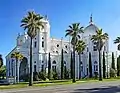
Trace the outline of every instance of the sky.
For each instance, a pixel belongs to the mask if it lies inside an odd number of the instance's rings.
[[[50,23],[51,29],[51,37],[57,38],[60,39],[61,37],[65,38],[65,31],[70,24],[76,22],[80,22],[81,26],[87,27],[85,26],[89,25],[89,22],[90,16],[92,13],[93,17],[93,21],[96,26],[103,29],[103,31],[109,34],[109,42],[110,51],[116,51],[116,45],[113,44],[113,40],[118,36],[120,36],[120,0],[0,0],[0,43],[1,41],[0,48],[0,54],[4,55],[3,56],[4,62],[5,64],[5,56],[15,47],[16,43],[16,38],[18,34],[18,33],[22,33],[24,32],[23,28],[20,27],[20,22],[22,18],[26,15],[29,10],[33,10],[38,13],[42,15],[47,15]]]

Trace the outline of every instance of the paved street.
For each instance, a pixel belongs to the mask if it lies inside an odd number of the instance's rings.
[[[25,88],[16,90],[14,89],[15,90],[0,91],[0,93],[120,93],[120,81],[113,81],[109,82],[103,82],[105,83],[101,82],[86,83],[80,84],[64,85],[50,86],[46,87],[32,88]]]

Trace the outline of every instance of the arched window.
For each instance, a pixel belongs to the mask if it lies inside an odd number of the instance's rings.
[[[94,63],[94,72],[97,72],[98,70],[98,62],[96,60]]]
[[[52,71],[56,72],[56,62],[55,59],[52,63]]]
[[[55,59],[52,63],[52,64],[56,64],[56,63]]]
[[[66,61],[64,61],[64,65],[66,65]]]

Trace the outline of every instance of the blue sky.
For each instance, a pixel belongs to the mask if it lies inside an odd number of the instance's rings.
[[[33,9],[38,13],[45,15],[47,14],[50,22],[51,28],[51,36],[57,38],[59,38],[64,37],[65,33],[65,29],[69,26],[68,25],[74,22],[80,22],[82,26],[86,27],[89,23],[89,18],[92,12],[94,22],[98,27],[103,28],[103,30],[109,34],[110,40],[110,49],[111,51],[115,51],[117,46],[113,45],[113,40],[118,36],[120,36],[120,0],[1,0],[0,3],[0,43],[1,41],[0,50],[0,54],[1,54],[5,57],[14,47],[16,43],[16,39],[18,32],[22,33],[25,31],[21,28],[20,27],[20,22],[23,16],[26,15],[27,11]],[[4,58],[4,62],[5,62],[5,58]]]

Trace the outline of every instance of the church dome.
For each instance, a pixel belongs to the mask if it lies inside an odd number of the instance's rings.
[[[91,32],[89,33],[93,32],[93,33],[97,31],[98,29],[98,27],[94,24],[92,19],[92,15],[91,15],[89,24],[84,30],[84,32]]]
[[[96,25],[92,24],[91,24],[85,28],[84,31],[90,31],[95,32],[99,29],[98,28]]]

